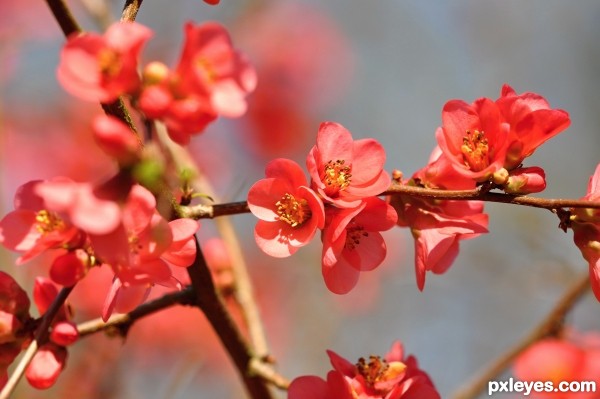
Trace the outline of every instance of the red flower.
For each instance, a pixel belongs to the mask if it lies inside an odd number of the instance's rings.
[[[255,227],[255,238],[258,246],[267,254],[277,257],[287,257],[294,253],[301,247],[307,244],[315,235],[317,228],[323,228],[325,216],[323,204],[316,194],[309,188],[303,172],[299,165],[290,160],[280,158],[272,161],[266,166],[265,172],[266,178],[258,181],[250,189],[248,195],[248,205],[252,213],[260,219]]]
[[[385,161],[385,152],[382,146],[374,139],[353,140],[350,132],[341,125],[333,122],[325,122],[320,125],[317,137],[317,143],[309,152],[306,162],[309,173],[312,179],[311,185],[315,191],[327,201],[339,207],[350,208],[359,206],[363,198],[375,196],[386,190],[390,183],[389,175],[383,169]]]
[[[426,373],[419,369],[416,359],[411,356],[404,358],[402,343],[395,342],[390,351],[383,359],[378,356],[370,356],[368,360],[361,357],[356,364],[352,364],[332,351],[327,352],[334,370],[330,371],[327,376],[327,382],[316,376],[303,376],[293,380],[288,391],[288,399],[352,399],[356,398],[369,399],[437,399],[441,398]]]
[[[72,94],[82,99],[91,101],[110,102],[124,94],[131,94],[138,90],[140,83],[140,79],[137,71],[139,54],[143,46],[152,34],[149,29],[135,22],[126,22],[112,24],[103,35],[91,33],[75,34],[69,36],[66,44],[61,53],[61,58],[57,74],[58,79],[64,88]]]
[[[583,256],[588,263],[592,288],[596,297],[600,302],[600,210],[596,209],[576,208],[571,210],[571,227],[574,233],[574,241],[582,253]],[[596,169],[594,175],[590,177],[586,196],[582,198],[583,200],[596,201],[600,201],[600,163]]]
[[[519,95],[507,84],[502,87],[501,96],[496,102],[506,122],[510,125],[509,141],[505,164],[505,169],[510,170],[519,166],[525,158],[531,155],[537,147],[567,128],[570,124],[570,118],[568,113],[562,110],[551,109],[549,103],[541,96],[535,93],[524,93]]]
[[[437,129],[436,138],[439,146],[457,172],[478,182],[489,180],[493,174],[503,168],[506,154],[506,147],[510,126],[504,121],[497,105],[491,100],[487,98],[480,98],[470,105],[461,100],[451,100],[444,105],[442,113],[442,127]]]
[[[322,272],[327,286],[330,291],[339,294],[346,294],[356,285],[360,272],[373,270],[381,264],[385,258],[387,251],[386,245],[380,232],[391,229],[397,222],[397,215],[394,209],[384,201],[376,197],[369,197],[363,201],[359,207],[352,209],[342,209],[332,208],[327,214],[327,223],[322,235],[323,241]]]
[[[179,63],[174,72],[160,63],[150,63],[144,71],[144,81],[145,87],[140,95],[139,104],[148,117],[161,119],[166,123],[170,137],[183,146],[189,142],[191,134],[201,131],[220,114],[229,117],[239,117],[245,113],[247,106],[245,98],[256,87],[256,73],[244,56],[233,48],[228,32],[218,23],[206,23],[198,26],[188,23],[185,27],[185,43]]]
[[[23,253],[17,260],[17,264],[22,264],[37,255],[49,249],[56,248],[62,248],[70,242],[77,239],[79,230],[75,227],[65,218],[47,207],[42,196],[35,190],[42,181],[32,181],[20,186],[15,195],[15,210],[6,215],[0,222],[0,243],[10,250]]]

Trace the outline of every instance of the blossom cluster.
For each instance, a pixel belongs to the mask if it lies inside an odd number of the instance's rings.
[[[319,228],[323,244],[322,259],[322,273],[328,289],[337,294],[347,293],[356,285],[361,271],[373,270],[382,263],[386,255],[386,245],[380,233],[393,227],[397,221],[396,213],[391,206],[376,196],[389,186],[390,177],[383,169],[385,161],[385,150],[375,139],[353,140],[351,133],[342,125],[326,121],[319,128],[316,145],[309,152],[306,163],[310,178],[310,185],[300,165],[291,160],[281,158],[270,161],[265,170],[266,178],[259,181],[250,188],[248,195],[248,205],[252,213],[260,219],[255,227],[255,238],[258,245],[265,253],[277,257],[288,257],[310,242]]]
[[[88,101],[112,102],[122,96],[129,96],[146,117],[164,122],[172,139],[181,144],[188,144],[191,134],[200,132],[220,115],[231,117],[241,116],[246,110],[245,96],[256,87],[256,73],[242,54],[233,49],[229,34],[220,24],[209,22],[201,25],[185,24],[185,41],[179,63],[172,69],[157,60],[144,66],[141,76],[138,72],[139,65],[138,61],[142,48],[153,34],[149,28],[134,22],[113,23],[103,35],[92,33],[80,33],[69,36],[66,44],[62,50],[57,75],[59,82],[69,93]]]
[[[182,285],[173,276],[171,266],[187,267],[193,262],[196,252],[193,237],[199,226],[197,222],[190,219],[179,219],[168,222],[157,212],[155,196],[142,186],[113,187],[109,184],[94,186],[90,183],[77,183],[64,177],[46,181],[31,181],[20,187],[15,197],[15,210],[6,215],[0,222],[0,243],[9,249],[21,253],[16,264],[21,264],[48,250],[57,252],[49,272],[51,279],[59,285],[71,286],[84,277],[91,267],[105,265],[111,267],[115,275],[113,285],[109,291],[102,316],[106,321],[116,305],[120,311],[127,310],[138,304],[154,284],[178,288]]]
[[[288,399],[328,399],[332,398],[347,399],[359,398],[368,399],[437,399],[441,398],[427,374],[419,368],[417,361],[413,356],[405,356],[402,344],[397,341],[392,346],[389,352],[383,357],[371,355],[368,359],[360,358],[357,363],[353,364],[332,351],[327,352],[334,370],[329,371],[326,381],[316,376],[302,376],[293,380],[288,391]]]

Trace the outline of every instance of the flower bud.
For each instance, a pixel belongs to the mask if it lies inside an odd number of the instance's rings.
[[[509,172],[504,168],[501,168],[493,173],[492,178],[492,182],[498,185],[502,185],[506,184],[509,176]]]
[[[506,184],[503,188],[506,193],[511,194],[522,195],[540,192],[544,190],[546,186],[544,170],[538,167],[529,167],[527,168],[521,168],[511,171]]]
[[[89,256],[83,249],[77,249],[77,250],[67,253],[56,258],[52,264],[49,274],[51,279],[56,283],[67,287],[72,286],[85,276],[87,272],[89,263]]]
[[[51,332],[50,336],[50,340],[56,344],[62,346],[68,346],[74,343],[78,340],[79,336],[78,330],[74,323],[70,322],[60,322],[55,324]]]
[[[138,139],[132,131],[122,122],[113,116],[102,115],[95,118],[93,122],[93,127],[94,139],[101,149],[108,155],[114,158],[122,165],[129,165],[137,161],[139,157],[140,143]]]
[[[0,345],[16,340],[15,333],[21,326],[20,321],[16,318],[14,314],[8,313],[0,310]]]

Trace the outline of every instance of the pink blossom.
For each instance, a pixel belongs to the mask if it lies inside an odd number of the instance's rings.
[[[326,381],[316,376],[304,376],[294,379],[289,387],[288,394],[288,399],[356,399],[439,399],[440,396],[426,373],[419,369],[416,359],[412,356],[404,357],[402,343],[396,342],[384,358],[372,355],[367,359],[361,357],[355,365],[331,351],[327,352],[334,370],[329,372]]]
[[[139,153],[141,149],[141,144],[139,140],[131,129],[118,119],[112,116],[106,115],[100,115],[93,119],[93,130],[94,138],[99,147],[108,155],[118,161],[120,165],[130,165],[139,160]]]
[[[177,143],[184,145],[189,142],[191,134],[201,131],[219,115],[230,117],[238,117],[244,114],[247,108],[246,97],[256,87],[256,73],[244,56],[233,48],[230,37],[224,27],[214,22],[210,22],[201,25],[185,24],[185,42],[177,68],[172,72],[162,63],[151,63],[144,70],[144,86],[139,99],[140,107],[149,117],[164,120],[170,136]]]
[[[91,33],[74,34],[68,37],[67,42],[61,53],[61,58],[57,74],[58,79],[64,88],[72,94],[82,99],[90,101],[110,102],[124,94],[132,94],[139,88],[140,80],[137,69],[139,55],[144,44],[150,37],[152,33],[149,29],[135,22],[124,22],[112,24],[103,35]]]
[[[349,131],[341,125],[333,122],[325,122],[320,125],[317,137],[317,143],[309,152],[306,162],[311,179],[311,186],[324,200],[340,207],[351,208],[359,206],[361,199],[377,195],[389,188],[390,180],[389,175],[383,169],[385,161],[385,152],[382,146],[374,139],[363,139],[354,141]]]
[[[542,144],[567,128],[570,124],[570,118],[568,112],[561,110],[551,109],[549,103],[539,94],[528,92],[517,95],[510,86],[505,84],[502,88],[500,97],[496,102],[506,122],[510,125],[509,142],[506,157],[505,167],[509,170],[516,168]]]
[[[323,228],[325,217],[323,204],[316,194],[309,187],[305,176],[299,165],[290,160],[280,158],[272,161],[266,166],[265,172],[266,178],[258,181],[250,189],[248,195],[248,205],[252,213],[260,219],[255,227],[255,238],[258,246],[267,254],[277,257],[287,257],[294,253],[312,239],[318,228]]]
[[[67,358],[67,352],[65,348],[61,346],[50,343],[44,345],[37,351],[25,372],[25,376],[30,385],[38,389],[48,389],[55,383],[65,366]]]
[[[526,168],[519,168],[509,173],[506,183],[503,188],[506,193],[520,195],[524,195],[543,191],[546,187],[545,174],[544,170],[539,167],[528,167]]]
[[[596,297],[600,302],[600,210],[596,209],[576,208],[571,210],[572,216],[570,226],[574,233],[574,242],[580,250],[584,258],[588,263],[592,288]],[[594,175],[590,177],[588,185],[587,194],[581,199],[592,201],[600,201],[600,163],[596,169]]]
[[[23,263],[37,255],[51,248],[60,248],[77,239],[79,232],[77,228],[56,212],[51,210],[46,206],[42,196],[36,190],[41,181],[32,181],[20,186],[16,193],[14,202],[15,210],[6,215],[0,222],[0,243],[9,249],[23,254],[17,260],[17,264]]]
[[[329,290],[338,294],[348,293],[357,283],[360,272],[373,270],[381,264],[385,258],[387,251],[386,245],[380,232],[391,229],[397,222],[397,215],[394,209],[384,201],[376,197],[369,197],[364,200],[359,207],[352,209],[342,209],[332,208],[328,210],[326,224],[322,236],[323,241],[322,268],[323,277]]]

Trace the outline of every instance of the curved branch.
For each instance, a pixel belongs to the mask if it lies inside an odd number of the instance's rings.
[[[49,329],[55,317],[64,304],[68,296],[71,292],[74,286],[62,288],[55,298],[46,312],[42,317],[41,322],[34,335],[34,339],[28,347],[25,353],[18,363],[16,368],[10,377],[0,393],[0,399],[5,399],[9,398],[31,362],[37,351],[48,339]]]
[[[191,280],[195,295],[197,305],[204,313],[231,357],[243,380],[248,392],[253,399],[269,399],[273,397],[264,380],[252,373],[252,361],[257,358],[252,352],[247,343],[231,318],[214,285],[211,274],[197,239],[195,239],[197,253],[193,264],[187,270]]]
[[[497,359],[485,369],[473,380],[457,391],[453,398],[456,399],[475,399],[487,386],[488,382],[494,379],[510,366],[515,359],[531,345],[542,339],[558,335],[561,331],[563,327],[564,319],[569,312],[575,305],[588,291],[590,287],[589,278],[589,274],[587,273],[573,283],[562,296],[543,321],[532,330],[529,335]]]

